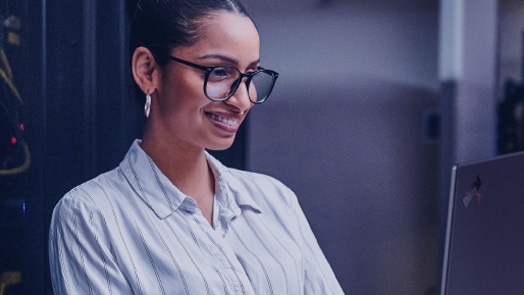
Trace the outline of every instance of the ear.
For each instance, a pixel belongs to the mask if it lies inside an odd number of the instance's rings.
[[[157,88],[159,79],[157,63],[153,55],[150,50],[144,47],[137,47],[134,52],[132,58],[132,73],[134,80],[141,90],[146,94],[150,94]]]

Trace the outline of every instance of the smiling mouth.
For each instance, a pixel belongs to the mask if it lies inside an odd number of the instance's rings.
[[[207,116],[212,120],[230,126],[236,126],[238,122],[238,120],[234,119],[229,119],[219,116],[215,114],[210,113],[206,113]]]

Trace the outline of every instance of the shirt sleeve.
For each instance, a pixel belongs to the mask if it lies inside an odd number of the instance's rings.
[[[291,192],[291,205],[296,216],[298,222],[300,233],[299,239],[303,241],[301,244],[304,255],[305,280],[304,289],[304,295],[327,294],[334,295],[343,294],[344,293],[333,271],[321,249],[302,209],[295,194]]]
[[[64,197],[56,206],[54,210],[50,227],[49,244],[50,271],[54,294],[132,294],[128,283],[119,270],[113,257],[106,235],[107,231],[104,225],[104,217],[87,195],[75,190]]]

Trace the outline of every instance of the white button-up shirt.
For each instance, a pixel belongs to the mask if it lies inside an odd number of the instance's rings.
[[[50,228],[49,249],[52,282],[55,294],[189,294],[193,295],[214,294],[317,294],[344,294],[313,234],[293,192],[277,180],[264,175],[228,168],[211,156],[207,155],[217,183],[214,207],[213,228],[206,220],[197,207],[194,199],[182,193],[169,181],[141,148],[139,139],[132,146],[119,167],[73,189],[61,199],[55,208]]]

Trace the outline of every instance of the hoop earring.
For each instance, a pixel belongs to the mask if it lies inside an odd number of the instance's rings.
[[[152,95],[148,94],[146,96],[146,101],[144,107],[144,109],[145,117],[148,118],[150,114],[151,102],[151,96]]]

